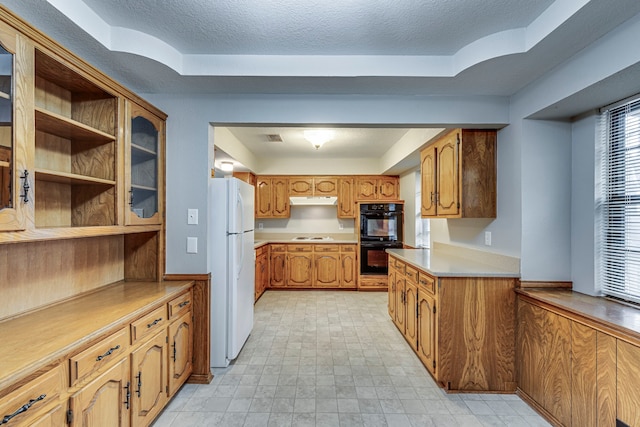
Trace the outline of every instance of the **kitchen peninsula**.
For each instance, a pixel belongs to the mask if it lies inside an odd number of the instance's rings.
[[[519,279],[519,259],[465,248],[435,243],[432,249],[388,249],[389,256],[389,300],[388,307],[391,318],[432,376],[446,391],[510,393],[516,391],[515,340],[516,299],[514,291]]]

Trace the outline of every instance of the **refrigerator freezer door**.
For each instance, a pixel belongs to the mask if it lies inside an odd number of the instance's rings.
[[[255,275],[254,252],[254,233],[253,231],[229,236],[229,268],[230,274],[229,299],[227,347],[227,359],[232,360],[237,357],[248,337],[253,327],[253,313]]]
[[[251,185],[236,178],[232,178],[227,181],[229,181],[228,203],[230,212],[228,229],[229,233],[238,233],[254,230],[254,187]]]

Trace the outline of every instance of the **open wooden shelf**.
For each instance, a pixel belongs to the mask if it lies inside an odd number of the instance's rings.
[[[111,186],[115,186],[116,182],[112,180],[107,180],[88,176],[42,169],[36,169],[36,180],[40,180],[50,182],[54,182],[64,184],[76,185],[93,184]]]
[[[39,107],[35,108],[36,129],[59,137],[75,141],[98,143],[107,143],[115,140],[115,136],[91,127],[72,119],[63,116]]]
[[[0,244],[8,244],[30,242],[54,240],[62,240],[106,236],[130,234],[136,234],[148,232],[157,232],[161,230],[161,225],[149,225],[119,226],[98,226],[76,227],[60,227],[38,228],[34,230],[10,232],[6,232],[0,233]]]

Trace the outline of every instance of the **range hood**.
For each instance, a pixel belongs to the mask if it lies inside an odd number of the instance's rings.
[[[323,196],[316,196],[312,197],[290,197],[290,206],[305,206],[318,205],[331,206],[337,204],[337,197]]]

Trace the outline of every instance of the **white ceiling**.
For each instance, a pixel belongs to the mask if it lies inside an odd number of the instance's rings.
[[[0,0],[3,4],[86,60],[138,93],[246,94],[415,95],[511,96],[628,19],[640,13],[640,1],[632,0],[191,0]],[[319,157],[372,155],[385,151],[402,136],[403,129],[342,129],[336,141],[311,154]],[[295,156],[308,148],[300,139],[301,131],[288,128],[245,128],[231,131],[258,156]],[[566,117],[600,105],[602,96],[596,100],[583,95],[555,107],[555,115]],[[266,133],[280,133],[285,141],[275,147],[263,142]]]

